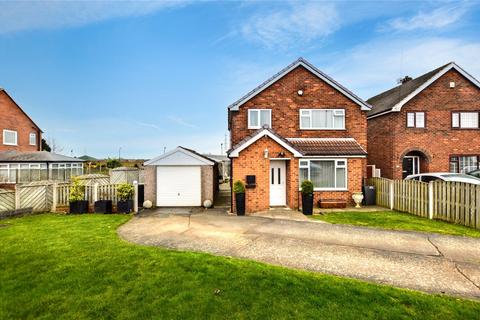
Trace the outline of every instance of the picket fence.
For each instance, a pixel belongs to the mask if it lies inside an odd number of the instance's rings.
[[[43,181],[41,182],[34,182],[27,184],[17,184],[14,190],[0,189],[0,213],[3,212],[30,208],[33,212],[41,212],[50,211],[55,212],[60,207],[65,207],[69,206],[69,199],[70,183],[57,183],[49,181]],[[95,184],[85,186],[85,198],[92,206],[96,200],[110,200],[114,203],[118,202],[117,185],[112,184],[102,185]],[[134,188],[135,192],[133,198],[135,200],[137,199],[138,191],[138,185],[134,183]],[[135,211],[138,211],[138,202],[134,200]]]
[[[428,183],[412,180],[393,180],[382,178],[371,178],[369,182],[376,187],[376,201],[377,205],[431,219],[436,219],[480,229],[480,185],[475,185],[467,183],[440,181],[435,181]]]

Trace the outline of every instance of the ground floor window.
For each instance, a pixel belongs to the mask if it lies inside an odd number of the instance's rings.
[[[309,159],[301,159],[299,165],[299,179],[300,185],[305,180],[311,180],[314,185],[315,190],[337,189],[342,190],[347,188],[347,159],[323,159],[319,160]]]
[[[471,171],[475,170],[479,168],[480,156],[476,155],[460,156],[455,155],[457,156],[451,156],[450,159],[450,172],[459,173],[467,173]]]
[[[49,169],[46,163],[23,163],[17,164],[8,163],[6,164],[0,164],[0,183],[25,183],[34,181],[49,180],[57,180],[64,181],[68,180],[73,176],[83,175],[83,163],[68,163],[50,164]]]

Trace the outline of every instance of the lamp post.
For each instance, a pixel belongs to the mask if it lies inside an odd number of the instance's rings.
[[[119,157],[118,155],[119,162],[121,159],[121,151],[122,147],[119,147],[119,152],[118,150],[119,153]]]

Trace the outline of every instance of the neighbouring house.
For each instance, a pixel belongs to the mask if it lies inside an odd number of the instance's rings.
[[[368,164],[377,167],[384,178],[401,179],[410,174],[429,172],[466,172],[479,168],[480,158],[480,130],[479,123],[480,101],[480,82],[456,64],[451,62],[414,79],[407,77],[397,86],[371,98],[367,102],[373,107],[368,113]]]
[[[26,183],[34,181],[46,180],[67,181],[73,176],[83,175],[83,160],[78,159],[44,151],[21,152],[13,151],[0,152],[0,184],[5,184]]]
[[[145,200],[151,200],[154,206],[165,207],[189,207],[202,206],[205,200],[210,200],[213,204],[218,188],[218,171],[216,162],[211,159],[192,150],[180,146],[171,151],[145,162],[145,178],[144,196]]]
[[[41,147],[42,131],[20,106],[12,98],[4,89],[0,88],[0,128],[2,136],[2,141],[0,145],[0,152],[5,151],[40,151]]]
[[[228,107],[228,125],[231,141],[231,148],[228,153],[231,160],[231,182],[242,180],[246,185],[246,213],[265,210],[273,206],[285,206],[296,209],[301,207],[300,184],[307,178],[313,182],[315,204],[319,201],[341,201],[352,204],[351,194],[362,190],[362,181],[366,174],[367,136],[367,111],[371,110],[368,104],[343,86],[302,58],[300,58],[291,64]],[[232,195],[232,210],[236,209]]]

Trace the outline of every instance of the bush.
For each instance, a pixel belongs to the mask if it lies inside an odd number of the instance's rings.
[[[234,183],[233,188],[233,192],[236,193],[245,193],[245,187],[243,182],[239,180],[238,180]]]
[[[107,167],[112,169],[115,168],[120,167],[122,165],[119,159],[116,159],[108,158],[106,164]]]
[[[301,192],[304,194],[309,194],[313,193],[314,188],[313,183],[309,180],[304,180],[301,185]]]
[[[126,183],[125,183],[117,186],[117,194],[119,199],[124,201],[126,200],[130,200],[133,196],[134,192],[134,188],[133,185]]]
[[[79,179],[75,177],[71,177],[71,185],[69,191],[69,201],[71,202],[80,201],[84,200],[85,190],[85,186],[81,185]]]

